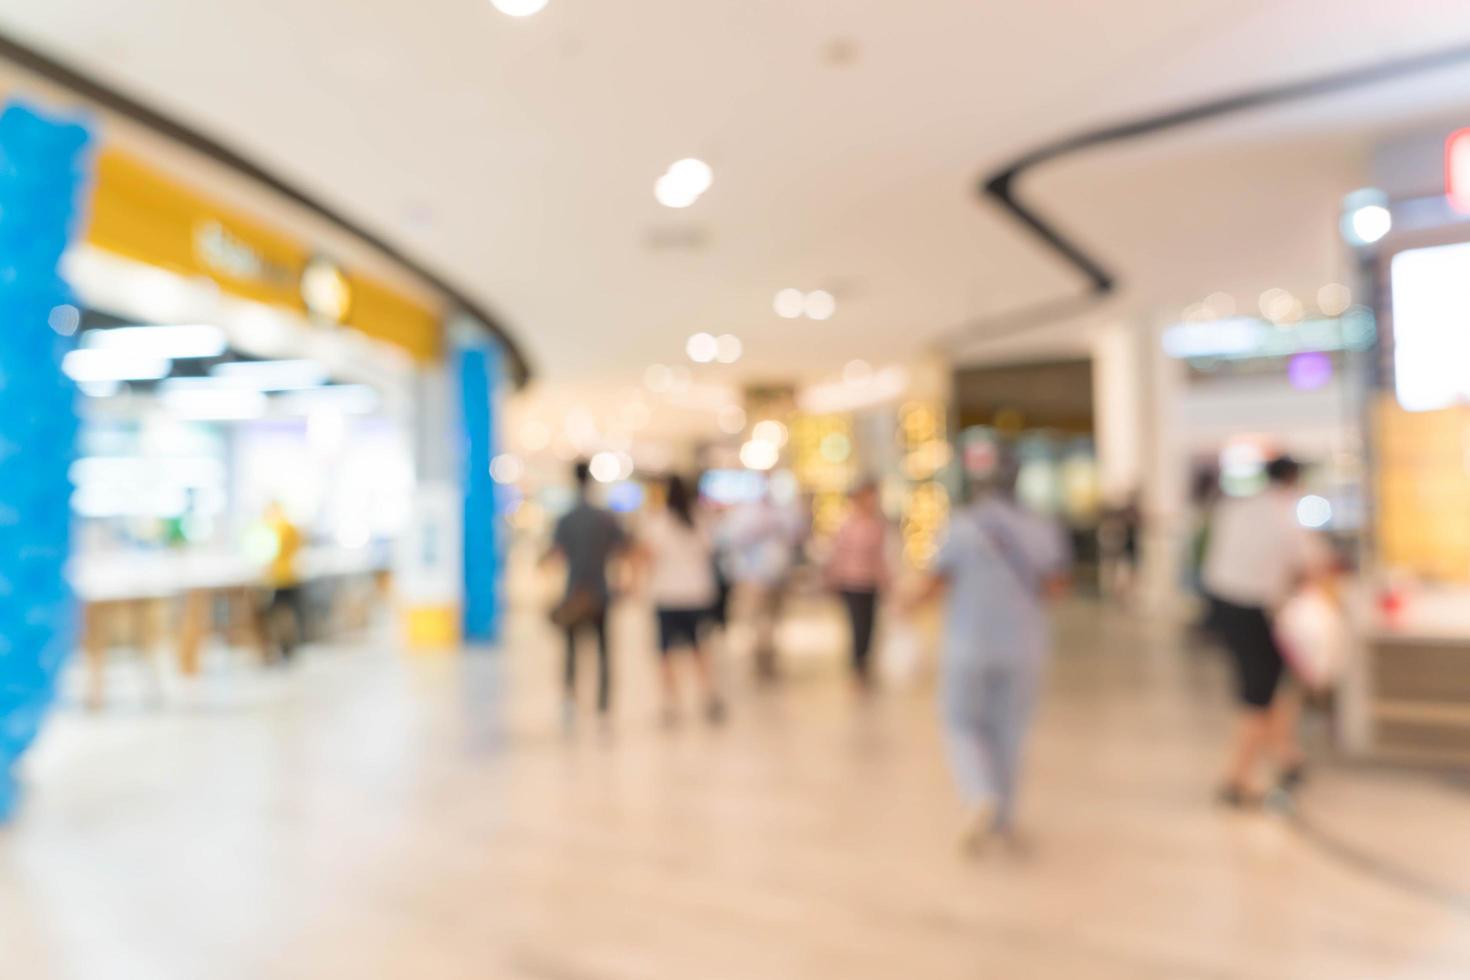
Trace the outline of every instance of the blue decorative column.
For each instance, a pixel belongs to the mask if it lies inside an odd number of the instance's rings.
[[[0,111],[0,821],[12,812],[17,799],[14,763],[32,742],[53,699],[58,671],[76,644],[75,605],[63,573],[70,542],[69,467],[74,458],[77,427],[74,386],[61,370],[62,359],[73,345],[75,310],[56,311],[71,301],[58,265],[77,223],[77,204],[87,162],[88,131],[81,125],[52,120],[18,103]]]
[[[464,493],[463,534],[464,555],[463,634],[467,642],[495,642],[499,637],[502,566],[500,523],[501,518],[495,485],[490,474],[490,463],[495,453],[496,397],[501,371],[499,349],[491,345],[459,347],[456,354],[463,442],[461,479]]]

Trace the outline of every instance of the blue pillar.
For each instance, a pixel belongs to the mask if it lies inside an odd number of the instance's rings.
[[[464,603],[463,608],[463,636],[468,643],[494,643],[499,637],[501,607],[502,547],[497,490],[490,474],[490,463],[496,451],[497,395],[501,371],[499,349],[489,345],[458,348],[456,355],[462,431],[461,478],[464,495],[463,534]]]
[[[81,124],[53,121],[18,103],[0,111],[0,821],[12,813],[18,796],[13,766],[35,738],[53,699],[58,671],[76,644],[75,607],[63,573],[70,542],[70,485],[67,472],[74,458],[78,423],[74,387],[61,370],[62,359],[74,344],[75,310],[56,311],[71,301],[58,264],[77,225],[77,203],[87,161],[88,132]]]

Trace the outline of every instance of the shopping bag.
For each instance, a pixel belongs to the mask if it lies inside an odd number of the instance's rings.
[[[925,651],[925,640],[917,624],[910,618],[894,618],[885,628],[879,649],[878,665],[884,680],[899,684],[911,683],[920,672]]]
[[[1335,687],[1344,672],[1351,648],[1351,638],[1349,628],[1341,609],[1328,593],[1321,588],[1313,586],[1302,589],[1292,596],[1275,615],[1274,632],[1278,647],[1295,675],[1309,690],[1320,691]]]

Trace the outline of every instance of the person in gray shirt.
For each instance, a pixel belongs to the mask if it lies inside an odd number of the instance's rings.
[[[1069,551],[1065,534],[1057,524],[1022,508],[1014,501],[1015,463],[1003,459],[970,504],[955,513],[922,592],[907,604],[912,607],[947,593],[941,677],[941,711],[953,770],[969,814],[962,844],[973,852],[996,834],[1014,841],[1014,824],[1023,745],[1051,646],[1046,599],[1064,588]]]
[[[575,717],[575,687],[578,635],[588,629],[596,634],[598,659],[598,712],[605,717],[610,708],[612,678],[607,626],[607,613],[611,596],[607,575],[607,564],[627,546],[627,538],[617,519],[609,512],[592,504],[589,499],[590,470],[586,462],[578,462],[574,469],[578,502],[557,523],[546,559],[560,558],[566,567],[566,585],[564,597],[553,616],[565,632],[566,647],[564,677],[565,688],[564,719],[569,725]]]

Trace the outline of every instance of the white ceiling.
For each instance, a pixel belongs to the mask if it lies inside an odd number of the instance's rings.
[[[973,192],[980,175],[1030,146],[1074,130],[1246,87],[1438,48],[1470,38],[1470,5],[1460,0],[1112,0],[1031,0],[1004,5],[964,0],[556,0],[538,17],[511,20],[482,0],[0,0],[0,26],[253,156],[394,240],[495,309],[544,379],[634,384],[651,361],[677,361],[691,331],[736,332],[747,342],[738,377],[798,377],[832,370],[853,356],[880,362],[904,356],[973,319],[1076,288],[1073,276]],[[1313,289],[1339,268],[1332,218],[1341,194],[1363,178],[1367,147],[1383,129],[1470,107],[1465,74],[1444,72],[1370,92],[1339,96],[1075,157],[1030,176],[1022,191],[1115,266],[1126,288],[1113,313],[1188,302],[1211,290]],[[691,154],[714,165],[715,185],[693,208],[677,213],[655,204],[651,185],[672,160]],[[828,323],[779,320],[770,309],[772,293],[787,285],[835,291],[840,312]],[[649,234],[695,226],[706,240],[697,250],[649,249]],[[853,55],[834,64],[834,43]]]

